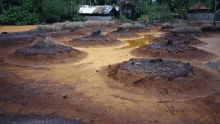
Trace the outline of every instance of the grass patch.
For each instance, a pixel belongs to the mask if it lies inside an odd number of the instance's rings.
[[[162,25],[162,29],[169,29],[173,28],[173,25],[170,23],[165,23]]]
[[[45,31],[49,32],[53,31],[52,32],[61,30],[61,27],[56,26],[52,25],[37,25],[37,30]]]
[[[135,23],[123,23],[121,26],[122,29],[125,30],[129,29],[133,30],[140,29],[144,29],[145,26],[141,24]]]
[[[172,29],[178,27],[188,26],[187,25],[185,22],[177,22],[172,24],[170,23],[165,23],[162,25],[162,29]]]
[[[201,30],[204,31],[220,31],[220,25],[215,26],[212,24],[205,24],[201,26]]]
[[[201,29],[194,26],[184,26],[180,27],[177,27],[172,30],[172,32],[179,34],[201,34],[202,32],[202,30]]]
[[[50,37],[46,37],[45,39],[41,39],[33,43],[32,48],[48,48],[55,47],[59,44],[57,42]]]

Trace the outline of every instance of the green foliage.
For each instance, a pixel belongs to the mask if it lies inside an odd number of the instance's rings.
[[[127,18],[122,14],[121,13],[120,19],[121,21],[131,23],[131,20]]]
[[[56,20],[54,21],[58,21],[62,18],[60,17],[65,15],[66,14],[67,14],[69,7],[69,5],[65,2],[62,0],[44,0],[42,4],[43,16],[43,18],[47,20],[47,21]]]
[[[142,1],[138,2],[135,8],[136,12],[142,16],[139,19],[142,23],[147,24],[159,19],[163,21],[169,21],[172,15],[172,14],[167,5],[165,4],[161,4],[163,5],[157,6],[158,5],[151,3],[153,4],[149,4],[148,1]]]
[[[10,8],[9,8],[2,17],[1,20],[1,21],[5,23],[18,25],[33,24],[38,24],[39,22],[39,15],[33,12],[34,13],[31,13],[27,10],[23,9],[22,6],[15,6]]]
[[[77,13],[76,13],[73,18],[73,21],[85,21],[85,18]]]

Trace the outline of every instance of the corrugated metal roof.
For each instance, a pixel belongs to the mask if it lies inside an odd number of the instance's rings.
[[[84,5],[80,7],[79,12],[81,14],[109,14],[110,12],[114,7],[109,5],[99,6],[92,6]],[[119,9],[119,7],[117,6],[115,8],[117,12]]]

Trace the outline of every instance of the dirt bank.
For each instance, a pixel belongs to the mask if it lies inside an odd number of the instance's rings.
[[[161,36],[163,37],[156,38],[150,41],[150,42],[155,43],[166,43],[167,41],[172,39],[174,43],[174,44],[178,44],[191,45],[206,45],[208,44],[201,41],[198,39],[197,39],[190,35],[183,35],[175,36],[171,35],[167,35],[165,36]]]
[[[105,35],[107,36],[115,38],[123,38],[121,39],[128,38],[137,38],[142,36],[135,34],[137,33],[128,32],[123,30],[121,31],[113,31]]]
[[[217,83],[218,77],[213,78],[208,72],[192,66],[188,63],[183,63],[179,61],[175,61],[158,59],[131,59],[127,61],[114,65],[110,67],[106,67],[103,71],[107,71],[109,77],[129,87],[137,87],[144,90],[146,94],[159,98],[176,98],[174,99],[183,98],[193,98],[205,93],[206,93],[211,89],[213,89],[210,82]]]
[[[67,41],[69,42],[64,42],[65,44],[75,47],[96,47],[100,46],[98,47],[103,46],[101,47],[106,46],[116,46],[121,44],[124,43],[120,41],[114,38],[113,38],[103,35],[99,34],[101,35],[88,35],[83,37],[79,37],[72,40]]]
[[[14,63],[13,61],[16,61],[18,65],[18,63],[23,64],[21,63],[34,64],[51,64],[60,63],[68,61],[75,62],[80,60],[86,57],[88,53],[81,51],[78,50],[71,47],[66,46],[58,44],[58,45],[48,48],[36,48],[32,46],[25,47],[17,50],[6,58],[5,57],[5,62]]]
[[[214,58],[218,57],[218,56],[212,53],[201,50],[194,47],[184,45],[176,44],[148,44],[150,45],[145,45],[139,48],[137,48],[131,51],[131,54],[138,57],[148,57],[165,58],[177,59],[188,60],[201,60],[205,61],[210,60]]]

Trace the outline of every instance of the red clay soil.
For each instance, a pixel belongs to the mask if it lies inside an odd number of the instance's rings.
[[[74,48],[62,45],[57,45],[57,46],[49,48],[34,48],[31,46],[26,47],[21,49],[16,50],[15,52],[11,54],[6,58],[5,57],[5,62],[13,63],[13,61],[18,63],[22,63],[24,62],[28,64],[51,64],[60,63],[68,61],[75,62],[84,58],[88,55],[86,52],[81,51],[74,49]]]
[[[122,30],[123,31],[114,31],[107,34],[105,35],[107,36],[115,38],[136,38],[141,37],[141,36],[135,33]]]
[[[101,72],[108,76],[108,77],[117,81],[130,88],[136,88],[145,89],[144,92],[147,95],[159,98],[191,98],[195,97],[204,93],[208,93],[208,90],[212,89],[211,87],[211,83],[216,83],[218,78],[219,77],[214,77],[205,71],[201,69],[192,66],[188,63],[183,63],[179,61],[175,61],[158,59],[130,59],[129,61],[125,61],[119,64],[111,65],[111,67],[107,67],[103,68]]]
[[[205,45],[207,44],[197,39],[190,35],[181,35],[181,34],[178,36],[173,36],[173,34],[169,34],[169,35],[164,36],[157,38],[156,38],[152,40],[150,40],[150,42],[155,43],[167,43],[168,40],[172,39],[174,44],[178,44],[191,45]]]
[[[212,53],[208,52],[207,52],[203,50],[195,48],[195,47],[183,45],[177,44],[148,44],[150,45],[145,45],[138,48],[132,50],[130,53],[135,56],[140,57],[147,57],[164,58],[176,59],[187,60],[209,60],[217,57],[218,56]]]
[[[122,45],[120,44],[125,43],[114,38],[109,37],[104,35],[86,35],[88,36],[80,37],[76,38],[72,40],[67,41],[69,42],[63,42],[66,44],[70,46],[77,47],[88,47],[92,46],[90,47],[106,46],[113,46]]]

